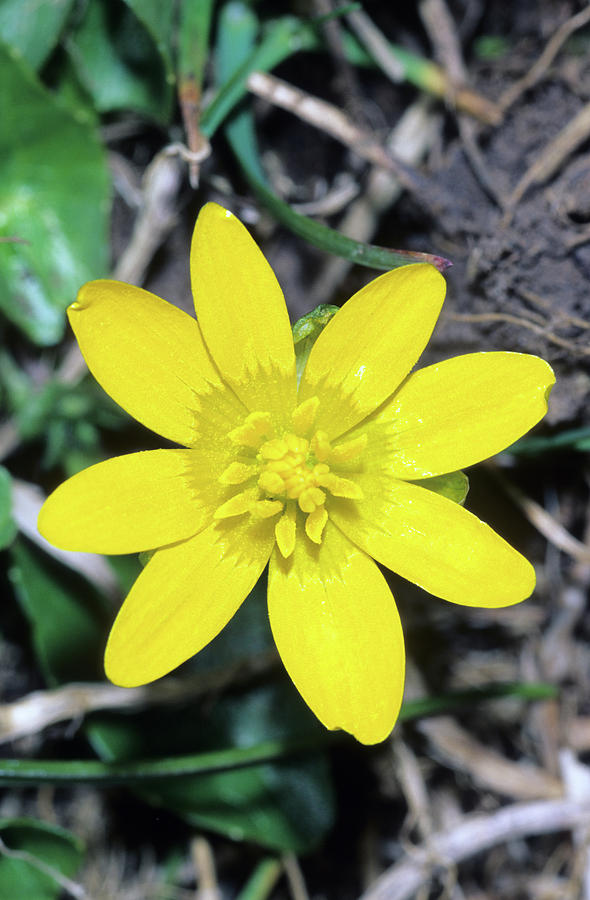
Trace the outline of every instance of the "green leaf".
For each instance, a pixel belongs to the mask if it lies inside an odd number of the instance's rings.
[[[269,22],[258,45],[253,46],[253,35],[258,29],[256,14],[242,0],[230,0],[220,12],[217,50],[216,55],[218,92],[203,112],[200,124],[202,133],[210,138],[247,92],[246,82],[249,74],[254,70],[269,71],[294,53],[303,50],[317,48],[318,42],[314,29],[295,17],[288,16]]]
[[[178,74],[181,82],[187,79],[193,81],[200,95],[208,54],[210,30],[215,0],[201,0],[197,3],[186,0],[181,0],[178,31]]]
[[[12,517],[12,480],[10,474],[4,467],[0,466],[0,550],[4,549],[10,545],[16,536],[17,528]]]
[[[461,471],[457,471],[448,474],[422,479],[417,479],[412,482],[417,485],[433,491],[453,501],[462,505],[466,499],[469,489],[469,481],[466,475]]]
[[[590,448],[590,426],[583,426],[578,428],[563,430],[552,435],[542,436],[527,436],[519,440],[511,446],[506,448],[505,452],[517,455],[534,456],[549,452],[555,452],[563,450],[575,450],[581,452],[587,452]]]
[[[79,28],[65,43],[81,82],[91,95],[98,110],[104,112],[122,109],[134,110],[166,124],[171,116],[174,79],[170,57],[170,37],[174,4],[133,0],[94,0],[87,5],[85,16]]]
[[[83,861],[84,849],[82,842],[69,832],[55,825],[27,818],[0,819],[0,836],[8,851],[0,854],[0,897],[12,900],[23,898],[30,900],[54,900],[63,894],[59,878],[72,878]]]
[[[0,235],[17,238],[19,242],[0,243],[0,309],[32,339],[41,345],[51,345],[60,340],[64,330],[64,309],[74,298],[80,285],[89,279],[104,274],[108,268],[107,231],[110,180],[104,152],[91,126],[79,120],[42,86],[31,71],[7,48],[0,44],[0,107],[2,111],[2,127],[0,131]]]
[[[228,757],[227,770],[161,780],[135,790],[147,801],[173,811],[191,823],[223,834],[235,840],[250,840],[276,850],[302,852],[316,846],[331,827],[334,813],[331,780],[326,758],[320,751],[329,738],[301,701],[292,685],[286,682],[250,690],[237,696],[219,698],[211,709],[194,707],[155,710],[135,715],[103,715],[89,729],[93,744],[102,757],[119,764],[144,756],[148,746],[150,756],[190,750],[212,760]],[[286,758],[265,762],[238,767],[241,755],[267,747],[277,747]],[[298,747],[307,747],[307,753],[297,752]]]
[[[39,69],[47,59],[57,44],[66,20],[75,0],[25,0],[0,0],[0,33],[4,42],[22,55],[28,64],[35,69]]]
[[[9,574],[19,603],[31,627],[33,645],[41,670],[51,686],[68,681],[96,680],[102,676],[102,654],[107,631],[107,613],[104,603],[88,583],[51,559],[34,550],[24,541],[17,541],[11,550],[12,565]]]

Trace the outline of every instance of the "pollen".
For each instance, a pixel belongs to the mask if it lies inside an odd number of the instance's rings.
[[[215,518],[222,519],[246,514],[259,519],[277,519],[274,527],[277,546],[282,556],[287,559],[294,551],[299,522],[305,539],[319,545],[329,518],[331,497],[359,500],[364,495],[350,470],[350,463],[359,464],[368,440],[365,435],[333,445],[324,431],[314,429],[319,402],[317,397],[311,397],[296,407],[291,416],[291,430],[276,429],[269,413],[257,411],[249,414],[242,423],[227,435],[236,455],[218,478],[219,483],[233,493],[216,509]],[[346,478],[337,470],[346,463]]]

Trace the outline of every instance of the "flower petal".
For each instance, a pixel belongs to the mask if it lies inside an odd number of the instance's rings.
[[[299,402],[316,394],[330,402],[320,403],[315,425],[333,438],[345,432],[371,412],[393,393],[418,359],[432,332],[443,302],[446,288],[444,279],[433,266],[426,264],[412,264],[388,272],[374,280],[353,296],[333,317],[318,338],[312,350],[301,380]]]
[[[341,728],[355,735],[358,740],[370,744],[383,740],[393,728],[401,705],[404,681],[404,646],[401,626],[394,599],[378,567],[328,521],[321,545],[314,544],[305,537],[299,525],[294,554],[286,560],[276,548],[270,561],[268,593],[270,622],[277,647],[290,677],[316,716],[330,729]]]
[[[502,352],[490,352],[463,355],[412,373],[379,413],[362,423],[358,429],[369,436],[369,452],[381,457],[387,456],[387,464],[393,476],[405,479],[422,478],[446,473],[474,464],[504,449],[525,433],[545,415],[549,391],[555,380],[551,367],[539,357],[525,354]]]
[[[258,580],[269,558],[274,541],[274,522],[245,520],[238,524],[216,523],[188,540],[157,551],[138,578],[123,605],[112,628],[105,652],[105,668],[108,678],[116,684],[127,687],[148,683],[166,674],[195,654],[213,639],[229,621]]]
[[[365,477],[362,483],[365,499],[360,501],[331,500],[330,515],[334,521],[351,540],[382,564],[435,595],[459,605],[495,608],[516,604],[531,594],[535,585],[534,569],[527,560],[483,522],[455,502],[422,487],[401,481],[372,479]]]
[[[251,411],[270,411],[282,421],[291,413],[295,401],[296,381],[293,339],[287,311],[281,289],[271,268],[248,231],[233,214],[214,203],[208,203],[201,210],[195,227],[191,250],[191,276],[196,313],[208,348],[224,377]]]
[[[42,535],[54,545],[66,550],[113,554],[130,553],[151,549],[192,536],[211,520],[211,512],[195,495],[192,482],[194,463],[190,450],[156,450],[134,453],[110,459],[81,471],[60,485],[46,500],[39,514],[38,527]]]
[[[131,415],[147,427],[171,440],[189,446],[194,440],[194,394],[212,383],[219,384],[220,378],[206,350],[197,322],[184,312],[149,292],[125,283],[107,280],[97,280],[82,286],[76,301],[68,309],[68,316],[83,355],[91,372],[107,393]]]

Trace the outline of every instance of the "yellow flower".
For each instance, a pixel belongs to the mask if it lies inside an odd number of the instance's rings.
[[[544,415],[553,373],[545,361],[530,355],[500,352],[466,354],[409,374],[431,335],[445,295],[445,279],[429,264],[411,265],[385,273],[354,295],[322,330],[297,385],[293,339],[283,296],[271,268],[242,224],[229,212],[210,202],[199,214],[191,250],[191,274],[197,320],[148,292],[126,284],[101,279],[84,286],[67,313],[88,366],[103,388],[138,421],[184,448],[132,453],[92,466],[65,482],[48,498],[39,516],[40,533],[60,548],[114,554],[159,548],[137,579],[112,628],[105,654],[106,675],[123,687],[144,684],[166,674],[203,648],[228,622],[268,565],[268,608],[273,635],[287,671],[309,706],[326,727],[345,729],[367,744],[379,742],[391,731],[401,706],[404,678],[404,644],[398,613],[386,580],[372,558],[443,599],[469,606],[499,607],[519,602],[534,590],[533,567],[491,529],[457,503],[428,488],[422,480],[454,472],[498,452],[527,431]]]

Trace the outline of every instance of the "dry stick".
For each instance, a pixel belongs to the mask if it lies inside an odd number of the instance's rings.
[[[453,18],[444,0],[422,0],[419,4],[419,13],[434,48],[439,61],[445,69],[452,87],[456,87],[467,82],[468,76],[462,54],[460,42]]]
[[[427,193],[427,186],[424,179],[386,151],[382,144],[357,125],[339,108],[321,99],[311,95],[274,76],[257,71],[251,73],[247,81],[247,87],[251,92],[273,104],[290,112],[338,140],[362,158],[394,173],[406,189],[423,196]]]
[[[568,350],[574,354],[579,354],[590,357],[590,348],[578,345],[555,334],[546,327],[514,315],[499,313],[488,313],[474,314],[452,313],[447,312],[443,317],[453,321],[472,323],[503,322],[526,328],[545,337],[548,342],[553,343]]]
[[[590,822],[590,802],[578,802],[570,800],[551,800],[529,803],[518,803],[507,806],[492,814],[468,816],[456,828],[435,834],[426,842],[412,851],[412,855],[391,867],[362,896],[359,900],[410,900],[419,889],[430,881],[433,869],[438,864],[458,864],[476,854],[502,843],[535,835],[546,834],[573,829]]]
[[[586,103],[582,108],[568,123],[556,137],[542,151],[522,177],[510,195],[507,200],[507,211],[502,223],[504,227],[510,222],[516,207],[528,189],[534,185],[542,184],[557,172],[559,168],[571,153],[590,136],[590,103]]]
[[[191,854],[196,872],[198,886],[194,900],[221,900],[221,893],[217,878],[215,862],[212,848],[209,842],[203,837],[195,837],[191,843]]]
[[[588,6],[562,24],[549,41],[541,55],[526,75],[508,88],[498,101],[498,105],[504,112],[527,90],[540,80],[546,72],[567,39],[577,30],[590,22],[590,3]]]
[[[457,108],[454,97],[458,90],[467,84],[469,76],[463,59],[459,37],[454,20],[444,0],[422,0],[419,9],[422,20],[437,55],[447,74],[449,85],[448,103],[456,112],[457,125],[466,156],[482,189],[499,208],[503,209],[505,204],[504,199],[494,183],[487,163],[482,154],[477,141],[477,122],[464,112]]]
[[[436,751],[436,755],[442,759],[445,764],[462,773],[466,772],[475,783],[484,788],[520,800],[546,799],[564,796],[564,789],[560,780],[540,768],[529,763],[518,763],[507,760],[504,756],[485,746],[475,739],[449,716],[423,720],[417,723],[418,730],[428,737]]]
[[[567,324],[585,330],[590,329],[590,321],[571,315],[564,310],[559,309],[555,309],[551,301],[527,289],[520,287],[516,287],[515,290],[521,297],[552,315],[557,320],[562,320]]]
[[[502,487],[523,512],[531,524],[553,545],[577,561],[583,563],[590,564],[590,548],[573,536],[540,505],[502,477],[494,469],[496,478],[500,481]]]
[[[353,202],[339,225],[340,232],[361,242],[369,242],[373,239],[380,215],[391,208],[403,193],[403,187],[392,173],[382,168],[374,167],[369,174],[365,189],[359,198]],[[432,114],[430,101],[422,98],[406,109],[387,140],[387,148],[403,161],[413,165],[419,164],[434,142],[438,128],[438,116]],[[313,300],[318,303],[333,295],[336,288],[344,279],[352,264],[349,260],[334,256],[326,261],[319,276],[315,281],[310,292]]]
[[[296,857],[293,853],[287,853],[282,855],[281,860],[292,900],[309,900],[309,896],[303,874]]]
[[[493,102],[469,89],[463,88],[454,91],[443,69],[425,60],[431,74],[428,87],[432,93],[450,101],[460,109],[474,116],[487,124],[499,124],[502,117],[501,112]],[[347,15],[348,23],[388,77],[396,84],[405,81],[404,67],[392,52],[387,39],[363,11],[354,11]]]
[[[0,743],[36,734],[50,725],[63,721],[79,719],[96,710],[113,709],[134,710],[162,704],[180,703],[224,690],[239,679],[240,686],[279,665],[275,649],[222,670],[204,673],[188,678],[171,678],[149,685],[133,688],[120,688],[111,684],[91,683],[74,683],[50,690],[36,691],[14,702],[0,705]]]

